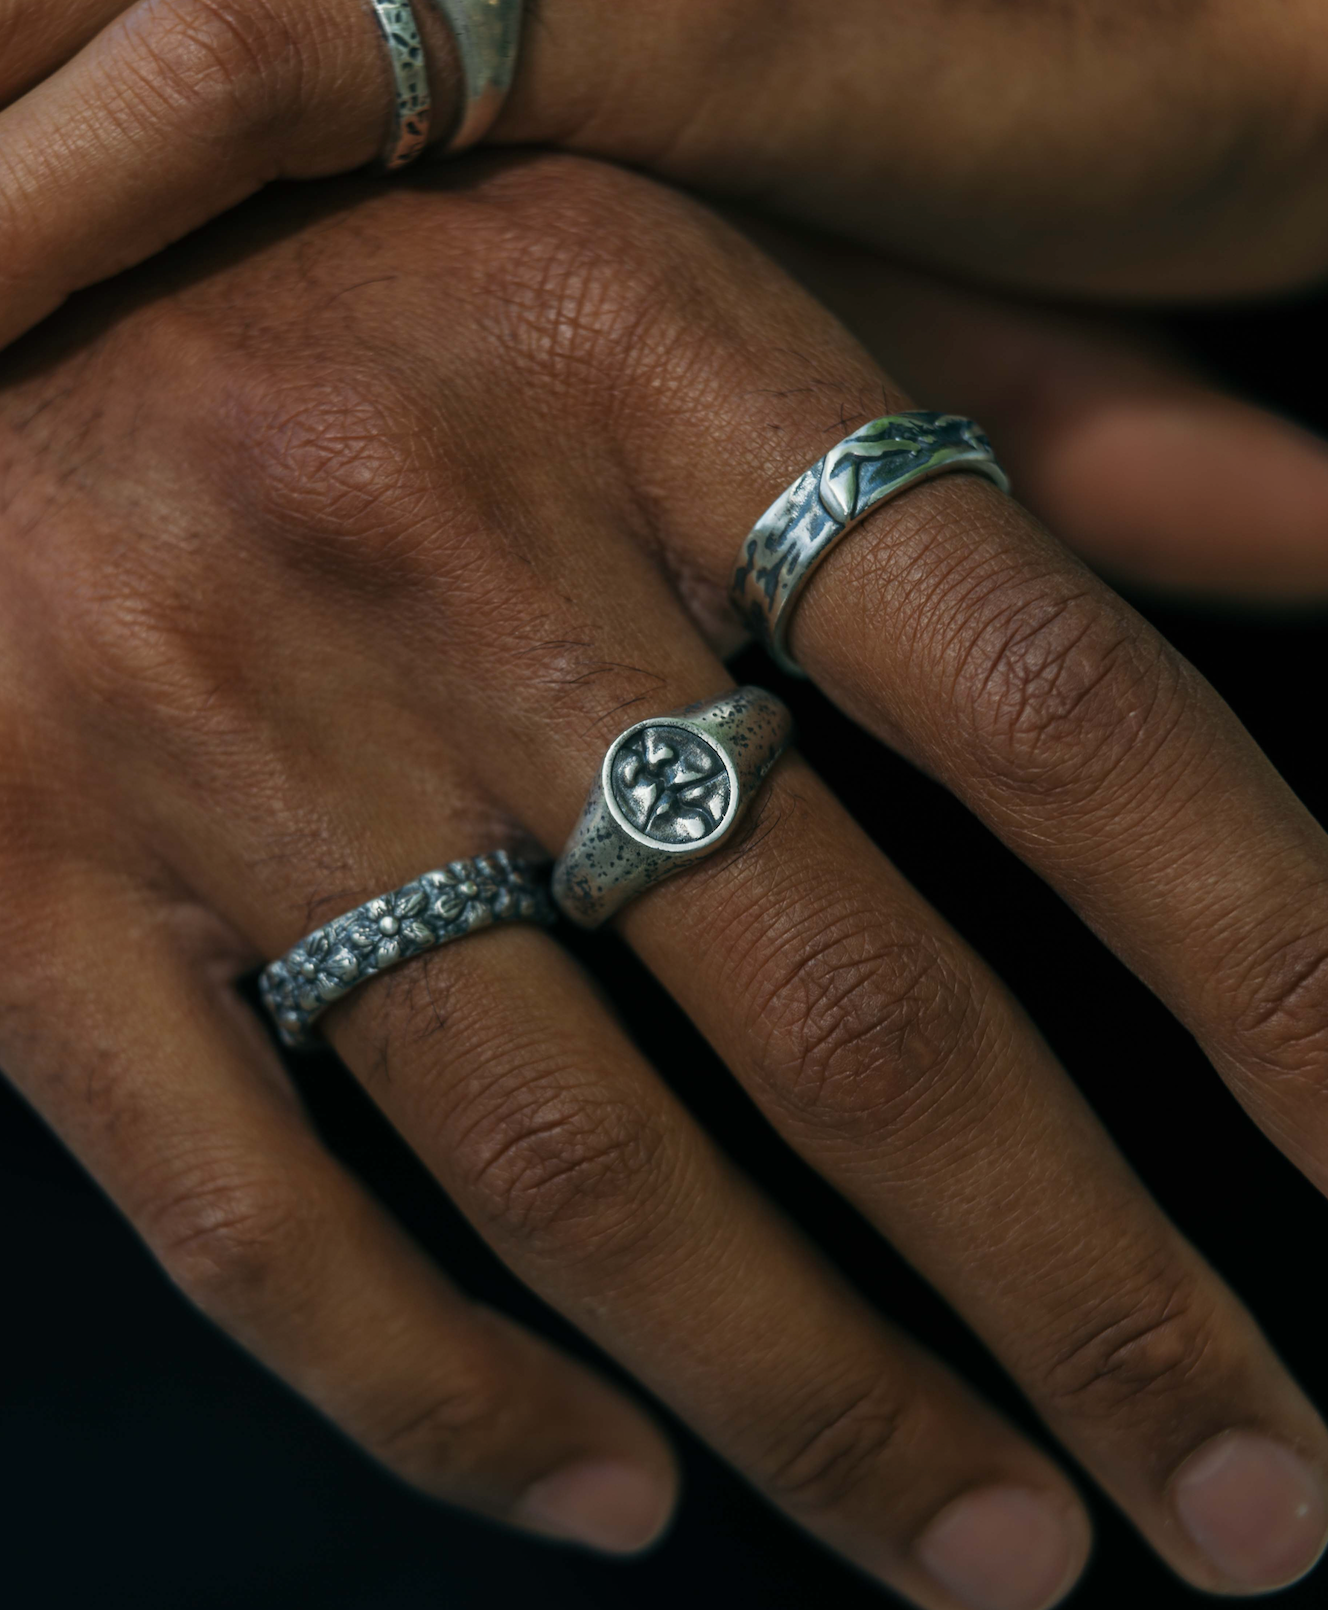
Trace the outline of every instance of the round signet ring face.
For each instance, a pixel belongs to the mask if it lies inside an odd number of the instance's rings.
[[[621,829],[646,846],[673,854],[712,847],[735,822],[740,788],[734,764],[696,724],[675,720],[645,720],[619,736],[606,755],[601,780],[606,802]]]
[[[610,744],[580,820],[554,868],[553,896],[563,913],[583,927],[596,927],[648,887],[718,849],[736,827],[791,737],[792,723],[785,705],[763,689],[746,687],[705,703],[636,722]]]

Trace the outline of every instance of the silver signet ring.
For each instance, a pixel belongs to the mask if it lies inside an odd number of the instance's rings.
[[[553,870],[552,897],[564,914],[583,928],[597,927],[647,888],[717,850],[729,839],[792,735],[792,716],[781,701],[761,688],[742,687],[718,699],[638,722],[619,735],[609,747],[578,824]]]

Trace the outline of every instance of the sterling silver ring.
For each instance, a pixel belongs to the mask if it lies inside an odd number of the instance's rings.
[[[431,119],[431,100],[427,61],[415,14],[410,0],[370,0],[375,19],[382,34],[393,79],[394,98],[391,128],[380,158],[381,170],[392,172],[404,167],[418,157],[427,143]]]
[[[792,735],[792,717],[782,702],[761,688],[743,687],[720,698],[634,723],[610,744],[580,820],[553,870],[553,898],[565,915],[584,928],[596,928],[643,890],[713,852],[729,839]]]
[[[440,155],[454,154],[477,144],[492,127],[510,91],[518,57],[524,0],[432,0],[454,35],[461,77],[459,110],[453,130],[439,148]],[[432,109],[427,60],[412,0],[369,0],[385,44],[394,87],[393,123],[381,157],[381,168],[388,173],[402,168],[419,156],[429,141]]]
[[[312,1043],[311,1026],[329,1006],[365,981],[434,948],[497,923],[520,921],[548,925],[556,916],[548,894],[546,870],[500,851],[469,860],[458,860],[364,904],[313,931],[260,975],[260,993],[285,1045],[293,1047]]]
[[[462,103],[455,127],[442,148],[442,155],[457,153],[479,143],[495,121],[511,87],[518,57],[524,0],[433,0],[449,25],[455,37],[462,77]]]
[[[983,475],[1007,494],[1011,486],[979,425],[961,416],[929,412],[913,412],[880,417],[847,437],[808,470],[767,510],[746,538],[731,588],[730,599],[744,622],[785,672],[805,676],[788,651],[787,641],[794,605],[815,569],[837,543],[877,506],[916,484],[948,472],[966,471]]]

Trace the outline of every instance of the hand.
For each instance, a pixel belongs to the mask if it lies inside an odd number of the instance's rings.
[[[1328,30],[1319,0],[1281,0],[1255,7],[1224,0],[1165,8],[1124,0],[1017,9],[929,0],[904,8],[873,0],[793,0],[774,11],[762,0],[670,0],[670,5],[623,5],[620,0],[542,0],[529,20],[514,94],[493,135],[505,143],[556,144],[633,164],[710,193],[744,199],[921,261],[1038,289],[1132,297],[1229,295],[1292,286],[1328,269]],[[364,0],[0,0],[0,172],[0,346],[36,322],[74,290],[144,258],[273,179],[333,174],[370,161],[382,148],[392,96],[382,43]],[[448,132],[458,99],[452,38],[429,0],[415,6],[432,67],[436,135]]]
[[[626,1550],[663,1525],[676,1480],[663,1440],[623,1394],[451,1289],[319,1145],[230,980],[325,919],[454,855],[566,837],[606,744],[629,718],[724,690],[725,587],[742,534],[774,494],[864,412],[904,400],[844,330],[742,239],[685,198],[609,168],[553,157],[459,165],[433,187],[335,186],[254,214],[172,258],[26,350],[0,397],[3,727],[0,884],[11,921],[0,986],[0,1060],[135,1222],[185,1293],[382,1459],[427,1491],[508,1521]],[[1235,1297],[1157,1210],[1001,984],[868,842],[805,763],[785,758],[758,805],[759,832],[629,906],[618,926],[790,1142],[888,1235],[986,1339],[1063,1442],[1188,1581],[1229,1593],[1269,1587],[1307,1568],[1328,1528],[1328,1434]],[[876,1313],[723,1161],[548,934],[505,927],[445,948],[353,994],[324,1019],[334,1046],[501,1255],[805,1527],[928,1610],[1049,1603],[1080,1571],[1089,1541],[1082,1508],[1056,1466]],[[1323,1093],[1328,843],[1202,679],[1016,506],[977,479],[951,476],[887,504],[820,569],[796,615],[792,648],[839,703],[943,779],[1060,889],[1191,1026],[1251,1112],[1322,1187],[1328,1180]]]

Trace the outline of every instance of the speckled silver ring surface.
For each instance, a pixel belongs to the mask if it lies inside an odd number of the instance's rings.
[[[393,81],[394,98],[391,128],[380,159],[380,171],[392,172],[405,166],[419,156],[427,144],[431,120],[431,98],[427,61],[411,0],[368,0],[383,38]]]
[[[761,688],[743,687],[712,701],[637,722],[611,743],[580,820],[553,870],[552,896],[564,914],[583,928],[597,927],[647,888],[717,850],[732,834],[793,734],[791,715],[781,701]]]
[[[525,0],[433,0],[455,36],[462,79],[461,107],[457,121],[440,154],[455,154],[478,143],[493,125],[508,95],[516,68]]]
[[[416,956],[494,924],[519,921],[548,925],[556,915],[548,894],[547,869],[500,851],[470,860],[456,860],[317,928],[283,957],[264,969],[259,990],[285,1044],[293,1047],[312,1043],[310,1029],[326,1008],[364,982]]]
[[[1010,485],[982,429],[971,420],[952,414],[912,412],[880,417],[847,437],[802,475],[763,515],[745,540],[730,595],[736,611],[783,671],[799,676],[806,675],[788,653],[787,639],[795,604],[814,571],[835,545],[879,505],[918,483],[949,472],[966,471],[983,475],[1008,494]]]

